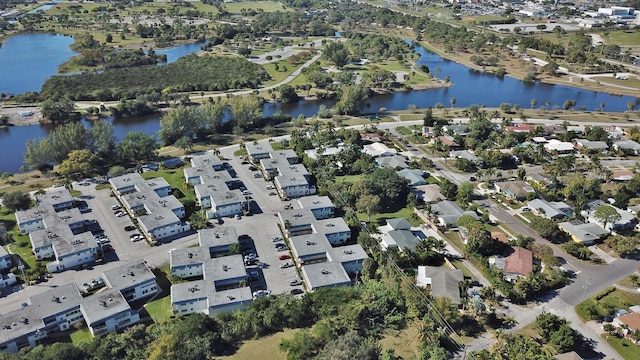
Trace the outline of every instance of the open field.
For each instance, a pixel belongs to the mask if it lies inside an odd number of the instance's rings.
[[[610,345],[626,360],[637,360],[640,349],[637,345],[633,344],[630,340],[618,338],[614,336],[609,336],[606,334],[601,335],[606,341]]]
[[[286,359],[286,353],[279,351],[279,344],[282,339],[291,338],[300,330],[298,329],[289,329],[281,332],[255,340],[251,340],[245,341],[233,355],[228,356],[216,357],[216,359],[243,360],[270,359],[277,360],[281,359],[282,360]]]
[[[237,2],[225,3],[224,7],[229,13],[236,14],[240,14],[242,9],[251,10],[261,10],[265,12],[271,12],[280,11],[282,12],[293,11],[287,7],[279,2],[271,1],[251,1],[249,2]]]
[[[617,289],[597,301],[595,297],[584,301],[576,306],[576,313],[585,321],[590,321],[587,310],[589,304],[594,304],[600,315],[606,315],[606,309],[628,309],[629,306],[640,304],[640,293],[630,293]]]

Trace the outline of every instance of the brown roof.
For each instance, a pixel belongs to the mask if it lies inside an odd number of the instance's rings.
[[[640,329],[640,313],[632,313],[628,314],[622,315],[618,317],[620,321],[627,325],[631,331],[636,331],[634,330]]]
[[[456,147],[460,145],[456,143],[456,142],[448,137],[444,136],[437,137],[443,145],[451,147]]]
[[[532,251],[526,249],[521,247],[516,246],[512,248],[513,252],[509,255],[505,257],[504,272],[507,273],[512,273],[524,276],[532,272],[533,270],[533,260]]]
[[[570,352],[556,355],[555,358],[558,360],[582,360],[584,359],[575,352],[576,351],[572,351]]]
[[[519,125],[511,126],[505,126],[505,130],[507,131],[516,132],[532,132],[535,130],[534,129],[531,125],[527,124],[517,124]]]

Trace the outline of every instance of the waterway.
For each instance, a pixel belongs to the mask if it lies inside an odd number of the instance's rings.
[[[377,96],[370,99],[364,111],[376,111],[383,107],[389,110],[405,109],[412,104],[422,108],[442,104],[446,107],[450,106],[450,98],[456,98],[455,107],[466,107],[473,104],[480,106],[497,107],[502,103],[517,104],[525,108],[529,107],[532,99],[537,99],[537,107],[550,100],[551,107],[560,106],[567,100],[575,100],[578,108],[584,105],[589,111],[598,108],[600,103],[605,103],[607,111],[625,111],[629,101],[638,101],[633,97],[625,96],[621,97],[564,86],[537,83],[527,84],[515,79],[486,74],[445,59],[417,45],[416,50],[420,55],[418,63],[427,65],[433,73],[439,68],[438,78],[449,76],[454,87],[395,93]],[[28,34],[10,38],[0,49],[0,86],[0,92],[20,93],[26,91],[39,91],[46,78],[55,74],[58,66],[75,54],[67,47],[73,42],[72,38],[59,35],[39,34]],[[0,153],[14,155],[0,161],[0,171],[17,172],[23,162],[22,155],[26,149],[24,145],[28,139],[45,137],[50,128],[34,125],[0,130]],[[303,114],[308,117],[315,115],[322,104],[330,109],[336,102],[332,100],[302,101],[296,103],[282,104],[266,103],[263,110],[264,117],[280,111],[296,116]],[[144,118],[113,120],[116,138],[120,140],[130,131],[141,131],[147,134],[156,134],[159,129],[159,115]],[[180,57],[199,50],[202,43],[194,43],[156,51],[167,54],[169,63]]]

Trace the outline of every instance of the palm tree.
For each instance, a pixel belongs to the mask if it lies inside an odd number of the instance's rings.
[[[536,99],[532,99],[530,103],[531,105],[531,109],[533,109],[537,103],[537,100]]]
[[[604,102],[600,102],[599,105],[600,108],[600,112],[603,112],[604,110],[605,104]]]
[[[551,104],[551,101],[549,100],[548,99],[545,103],[545,110],[548,110],[548,108]]]
[[[450,97],[450,101],[449,99],[451,106],[451,108],[453,108],[455,104],[457,101],[458,100],[454,97],[452,97],[451,99]]]

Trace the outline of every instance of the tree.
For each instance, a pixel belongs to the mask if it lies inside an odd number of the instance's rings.
[[[90,148],[95,155],[104,160],[108,161],[115,151],[115,142],[116,138],[113,134],[114,128],[113,124],[105,120],[101,120],[94,123],[91,132],[91,143]]]
[[[278,89],[280,93],[280,99],[283,104],[294,102],[298,100],[298,96],[293,86],[285,84],[285,85],[280,86]]]
[[[338,337],[327,343],[315,358],[319,360],[361,360],[378,359],[381,351],[381,347],[378,343],[377,339],[373,338],[364,338],[358,334],[354,329]]]
[[[576,105],[577,104],[575,100],[566,100],[563,104],[563,108],[564,110],[568,110],[573,109]]]
[[[605,230],[608,224],[614,224],[621,219],[621,216],[614,207],[607,205],[600,205],[594,212],[595,219],[603,223],[603,228],[604,226]]]
[[[616,235],[608,238],[605,242],[606,245],[611,248],[622,256],[629,254],[637,250],[637,249],[640,244],[640,240],[636,237],[628,236]]]
[[[335,104],[334,108],[336,112],[346,115],[358,114],[361,108],[364,106],[369,95],[369,89],[360,85],[344,85],[339,88],[337,92],[339,95],[339,101]]]
[[[183,106],[178,106],[177,108],[171,109],[163,115],[160,124],[161,129],[158,132],[159,137],[164,145],[173,145],[179,138],[186,137],[191,139],[197,136],[203,127],[205,120],[204,112],[198,108]]]
[[[74,175],[81,179],[92,174],[95,168],[94,164],[98,158],[87,149],[83,149],[81,150],[75,150],[70,153],[67,159],[62,162],[59,168],[59,172],[63,175]]]
[[[361,212],[365,213],[368,217],[368,221],[370,221],[371,214],[377,212],[380,208],[380,197],[376,195],[362,194],[358,199],[356,203],[356,208]]]
[[[530,103],[531,105],[531,109],[533,109],[536,105],[537,104],[537,100],[536,99],[532,99]]]
[[[347,64],[350,54],[349,50],[346,47],[343,42],[336,41],[330,43],[326,45],[324,50],[323,55],[326,59],[334,63],[339,70],[340,68]]]
[[[123,139],[117,148],[117,155],[120,160],[125,163],[141,163],[155,159],[157,156],[158,144],[154,138],[141,132],[129,132]]]
[[[106,39],[104,40],[108,43],[110,43],[114,40],[113,39],[112,33],[111,35],[110,33],[106,35]]]
[[[470,229],[465,250],[466,253],[475,253],[485,257],[497,254],[502,252],[503,244],[491,237],[491,233],[484,227],[477,227]]]
[[[54,123],[65,123],[79,119],[79,114],[75,110],[75,103],[67,97],[52,97],[45,100],[40,104],[42,116]]]
[[[183,150],[189,150],[193,148],[193,142],[191,138],[186,136],[183,136],[177,140],[174,144],[177,147]]]
[[[24,193],[20,191],[15,191],[13,192],[9,192],[5,193],[2,197],[2,205],[8,209],[12,212],[20,210],[25,210],[29,208],[31,203],[31,199],[28,193]]]
[[[34,168],[39,168],[43,165],[53,165],[58,164],[68,157],[69,152],[76,150],[91,148],[91,133],[81,122],[72,122],[55,128],[48,137],[38,140],[34,139],[27,142],[27,150],[24,155],[26,164]]]
[[[450,97],[450,101],[449,99],[451,106],[451,108],[453,108],[457,101],[458,100],[454,97],[452,97],[451,99]]]
[[[466,204],[472,201],[473,199],[474,188],[474,184],[470,182],[463,182],[459,185],[458,190],[457,197],[457,201],[461,203]]]
[[[246,127],[262,116],[262,99],[254,95],[248,96],[232,96],[229,100],[230,111],[233,119],[238,126]]]
[[[443,178],[440,185],[442,194],[444,196],[449,200],[453,200],[456,199],[458,189],[457,185],[447,179]]]
[[[633,112],[633,111],[635,108],[635,103],[634,101],[630,101],[628,102],[627,103],[627,108],[629,112]]]

